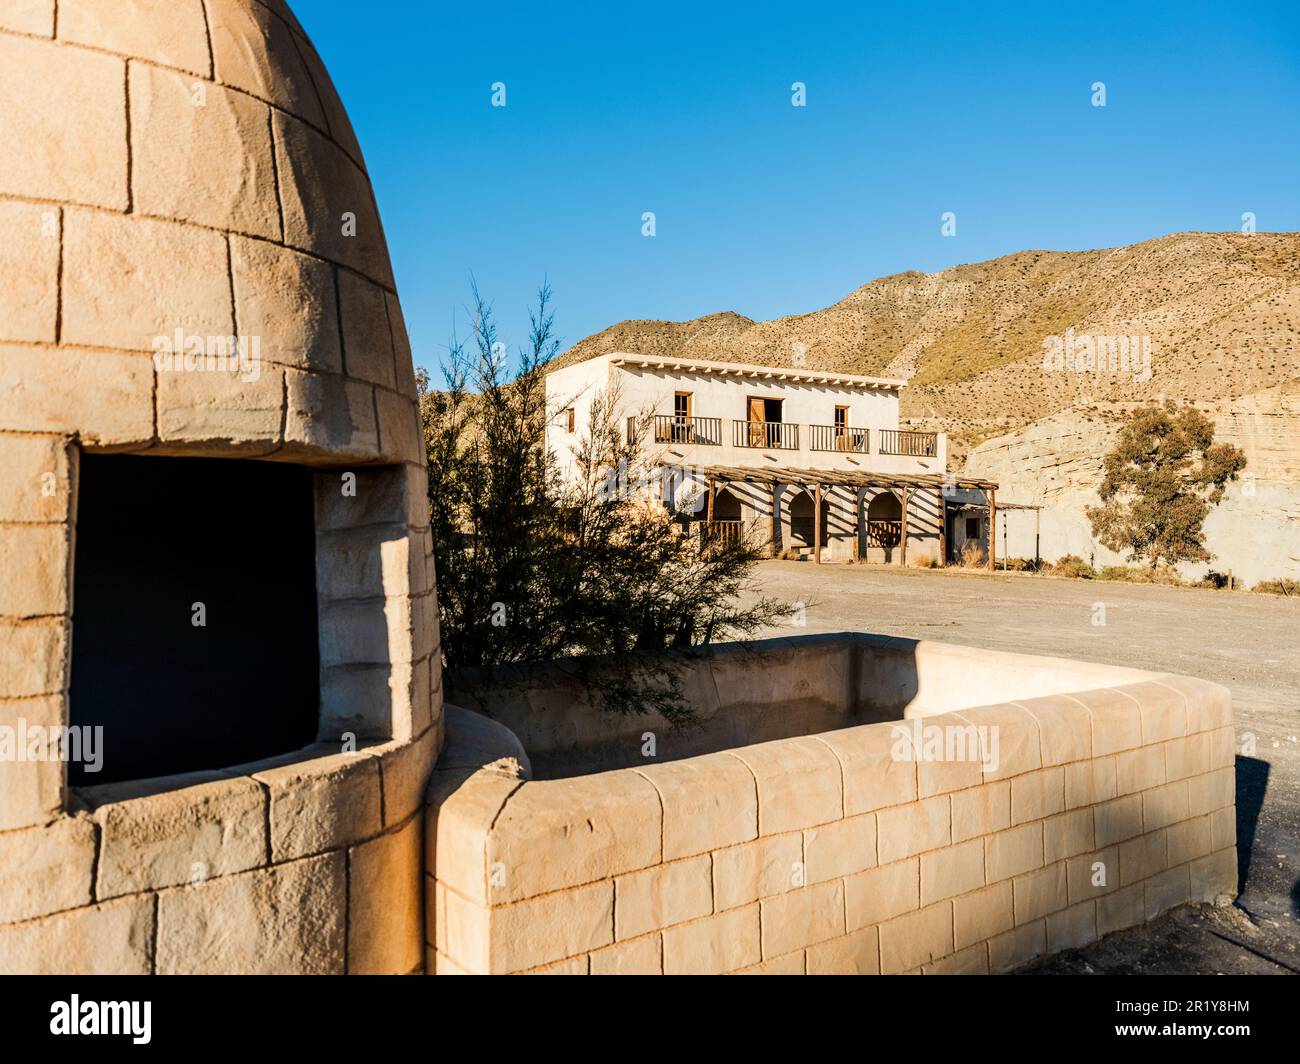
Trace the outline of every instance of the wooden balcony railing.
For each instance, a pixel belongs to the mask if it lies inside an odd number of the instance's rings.
[[[851,428],[846,426],[824,425],[810,425],[810,446],[812,451],[831,451],[861,453],[869,453],[869,431],[864,428]]]
[[[733,445],[743,447],[798,450],[799,446],[799,427],[796,423],[747,421],[733,420]]]
[[[720,446],[722,442],[722,419],[706,417],[681,417],[674,415],[655,415],[653,423],[653,437],[655,443],[693,444],[699,445]]]
[[[700,522],[701,545],[733,546],[739,543],[743,536],[743,521],[738,519],[723,519],[710,522],[706,520]]]
[[[937,434],[902,430],[880,430],[880,454],[916,457],[937,457]]]

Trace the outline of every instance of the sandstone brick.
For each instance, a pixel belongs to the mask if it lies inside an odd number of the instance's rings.
[[[1228,767],[1186,781],[1189,802],[1188,815],[1195,816],[1233,805],[1235,798],[1235,769]]]
[[[406,596],[390,596],[382,598],[329,602],[322,605],[318,616],[321,662],[325,668],[342,665],[385,665],[391,662],[409,664],[411,659],[409,642],[403,650],[401,639],[402,630],[409,629],[411,602]]]
[[[800,976],[806,974],[806,950],[797,950],[791,953],[760,962],[732,972],[733,975],[757,976],[770,975]]]
[[[1180,738],[1171,740],[1164,744],[1166,779],[1171,782],[1203,774],[1211,769],[1213,732],[1199,732]]]
[[[348,733],[363,739],[374,739],[391,735],[393,720],[410,711],[409,702],[403,702],[403,693],[406,689],[399,675],[401,668],[376,664],[366,667],[347,665],[323,669],[321,676],[321,718],[317,738],[322,741],[336,741]]]
[[[150,951],[153,934],[153,898],[146,895],[125,898],[105,904],[80,908],[24,923],[0,927],[0,974],[43,975],[47,974],[106,975],[149,974],[151,967]]]
[[[957,952],[945,958],[922,966],[922,973],[926,975],[965,975],[988,974],[988,948],[983,942]]]
[[[1216,850],[1235,845],[1237,840],[1236,829],[1236,811],[1235,806],[1217,810],[1210,815],[1212,847]]]
[[[962,711],[959,716],[979,728],[986,729],[989,736],[996,734],[997,764],[986,768],[984,778],[986,782],[1008,779],[1043,767],[1038,722],[1029,712],[1019,706],[1008,704],[984,706]]]
[[[347,968],[350,974],[403,974],[420,964],[423,927],[421,891],[421,823],[413,818],[403,829],[350,848],[348,857],[347,933],[348,939]]]
[[[240,768],[265,787],[268,795],[271,854],[276,863],[344,847],[377,835],[382,831],[379,761],[363,752],[340,753],[335,744],[320,744],[304,750]]]
[[[985,884],[984,849],[983,839],[977,839],[924,854],[920,858],[921,905],[926,906],[934,902],[981,887]]]
[[[978,728],[958,714],[940,714],[922,720],[921,747],[915,754],[918,759],[918,791],[921,798],[977,786],[983,781],[982,765],[992,752],[983,748]]]
[[[796,833],[768,837],[714,852],[712,856],[713,866],[715,908],[719,911],[749,904],[759,899],[793,889],[806,881],[801,836]]]
[[[303,122],[279,112],[273,112],[272,122],[287,244],[351,267],[375,282],[389,287],[393,286],[386,244],[369,184],[363,171],[338,146]]]
[[[1119,846],[1112,847],[1067,860],[1068,900],[1071,904],[1114,891],[1120,886],[1121,867]]]
[[[0,230],[7,235],[0,245],[0,273],[7,279],[0,291],[0,340],[54,343],[58,305],[58,268],[60,245],[61,214],[57,208],[47,204],[29,204],[14,202],[0,202]]]
[[[1119,890],[1097,899],[1097,927],[1099,937],[1143,923],[1145,919],[1145,884],[1137,883]]]
[[[1163,743],[1121,752],[1115,756],[1117,793],[1123,795],[1143,791],[1165,784],[1165,751]]]
[[[1046,929],[1047,951],[1053,953],[1069,949],[1082,948],[1097,939],[1096,920],[1096,901],[1088,900],[1052,914],[1046,918]]]
[[[1011,781],[1011,817],[1013,825],[1046,818],[1061,812],[1064,807],[1064,769],[1057,767],[1026,774]]]
[[[389,469],[358,469],[341,472],[322,472],[314,478],[315,513],[317,532],[354,528],[368,525],[389,524],[399,527],[406,523],[408,481],[406,471]],[[345,489],[355,493],[345,495]]]
[[[1086,706],[1092,719],[1092,741],[1093,757],[1100,757],[1140,746],[1143,742],[1141,709],[1135,698],[1125,693],[1125,689],[1097,689],[1073,695]]]
[[[379,424],[381,458],[396,462],[417,461],[423,453],[422,431],[417,408],[414,403],[394,393],[381,388],[375,388],[375,398]]]
[[[1144,682],[1122,686],[1119,690],[1136,698],[1141,708],[1143,743],[1147,744],[1160,742],[1186,735],[1188,718],[1185,699],[1181,692],[1154,682]]]
[[[501,862],[506,884],[492,895],[497,904],[642,869],[660,862],[661,816],[658,795],[648,781],[630,769],[559,780],[528,781],[513,794],[496,820],[489,841],[489,862]]]
[[[1014,911],[1017,926],[1035,921],[1042,917],[1065,908],[1067,904],[1067,870],[1064,862],[1057,862],[1051,865],[1015,878],[1013,882]]]
[[[645,767],[638,771],[654,785],[663,804],[663,859],[671,860],[733,845],[757,837],[757,793],[753,776],[742,762],[726,753],[718,753]]]
[[[920,905],[920,883],[919,858],[911,858],[845,878],[845,888],[847,928],[851,932],[863,927],[876,924],[918,909]]]
[[[106,49],[205,76],[211,75],[206,28],[201,0],[134,0],[130,18],[123,18],[118,4],[111,0],[61,0],[59,5],[58,34],[60,40]]]
[[[490,909],[475,904],[451,890],[439,891],[438,906],[435,913],[434,939],[439,955],[444,955],[465,972],[475,974],[488,974],[492,972],[493,931]]]
[[[434,743],[437,736],[430,728],[420,735],[407,739],[398,739],[368,747],[368,753],[379,761],[384,802],[384,823],[387,828],[403,822],[421,808],[426,785],[437,755]]]
[[[18,922],[89,904],[92,899],[91,878],[96,843],[94,826],[87,818],[63,816],[46,825],[0,834],[0,924]]]
[[[902,806],[883,810],[877,814],[878,858],[882,865],[926,851],[949,845],[951,841],[951,812],[949,796],[943,795]]]
[[[47,525],[0,525],[0,617],[27,618],[65,614],[69,608],[70,549],[68,525],[51,524]]]
[[[0,774],[0,832],[46,824],[55,819],[63,810],[65,773],[63,762],[53,760],[17,761],[8,760]],[[10,699],[0,702],[0,726],[18,728],[21,720],[28,729],[35,724],[43,728],[57,727],[63,722],[64,702],[60,696],[44,696],[31,699]]]
[[[1228,725],[1215,730],[1211,734],[1210,761],[1208,770],[1214,770],[1222,768],[1231,768],[1235,767],[1236,745],[1236,738],[1232,726]]]
[[[279,240],[281,233],[267,105],[246,95],[206,83],[202,85],[203,102],[197,106],[194,77],[136,62],[130,66],[130,85],[133,205],[136,211]]]
[[[1143,793],[1143,822],[1146,830],[1151,831],[1189,818],[1190,814],[1189,788],[1187,781],[1178,781]]]
[[[1028,823],[984,838],[986,867],[986,877],[990,883],[1005,879],[1042,867],[1044,855],[1043,838],[1043,828],[1041,823]]]
[[[1132,794],[1098,805],[1094,809],[1094,828],[1097,847],[1103,848],[1136,836],[1143,832],[1143,794]]]
[[[835,754],[823,743],[814,738],[793,738],[741,748],[731,752],[749,767],[757,783],[760,835],[773,835],[826,823],[840,818],[843,814],[840,766]]]
[[[388,318],[391,328],[395,362],[396,390],[401,394],[410,398],[415,398],[416,388],[412,351],[404,318],[398,298],[390,291],[387,295]]]
[[[222,234],[173,222],[71,209],[64,212],[64,271],[62,339],[65,344],[101,345],[114,348],[154,352],[157,337],[172,339],[179,328],[184,338],[234,336],[226,240]],[[172,373],[159,376],[208,376],[212,373]]]
[[[237,372],[162,372],[158,373],[157,418],[161,452],[197,445],[220,446],[223,451],[239,449],[251,454],[264,454],[280,446],[283,415],[283,373],[263,364],[257,381],[243,379]]]
[[[265,801],[262,789],[254,780],[208,772],[141,781],[108,784],[85,789],[82,794],[93,812],[102,836],[97,877],[97,897],[103,899],[148,890],[204,881],[261,866],[266,863]]]
[[[1012,882],[1005,880],[953,899],[954,929],[954,947],[960,952],[973,944],[983,942],[1014,927],[1013,889]]]
[[[1043,823],[1045,863],[1049,864],[1090,851],[1094,847],[1093,813],[1092,808],[1083,808],[1049,818]]]
[[[236,235],[231,237],[230,244],[237,317],[242,335],[260,338],[260,353],[265,360],[288,366],[337,374],[342,372],[342,356],[334,273],[330,265],[292,249]]]
[[[1109,801],[1117,796],[1116,758],[1112,756],[1065,765],[1065,805],[1068,810]]]
[[[10,146],[0,160],[0,194],[72,202],[118,210],[128,208],[125,64],[121,59],[97,53],[60,47],[51,42],[5,35],[0,41],[0,98],[10,101],[22,100],[22,105],[0,108],[0,142]]]
[[[386,570],[393,568],[391,555],[394,550],[407,553],[409,562],[410,544],[406,528],[400,524],[343,529],[318,533],[316,567],[318,592],[322,600],[382,599],[388,594],[403,594],[395,579],[386,579]]]
[[[1232,703],[1231,694],[1226,687],[1198,678],[1166,674],[1159,677],[1158,682],[1161,686],[1171,688],[1184,696],[1187,712],[1189,733],[1209,731],[1231,723]]]
[[[705,854],[617,877],[615,881],[615,938],[619,940],[635,938],[653,931],[711,914],[713,910],[711,858]]]
[[[67,440],[54,436],[24,436],[0,434],[0,466],[4,471],[3,477],[4,491],[0,493],[0,522],[62,522],[71,520],[71,469],[75,457]]]
[[[806,952],[806,970],[808,975],[870,975],[879,974],[880,968],[878,929],[874,927],[868,927],[842,937],[810,946]]]
[[[396,381],[392,337],[387,311],[387,294],[384,289],[346,269],[339,269],[337,278],[344,353],[347,374],[390,389],[396,388]]]
[[[590,974],[595,975],[657,975],[662,973],[662,936],[657,932],[595,951],[590,954]]]
[[[332,138],[356,164],[364,169],[364,159],[358,142],[345,109],[329,74],[306,34],[300,34],[296,42],[300,54],[310,73],[326,116],[329,132]],[[290,14],[287,19],[292,26],[294,17]]]
[[[762,954],[766,958],[775,957],[797,949],[840,936],[846,933],[845,917],[844,883],[838,880],[807,886],[765,899],[761,903]]]
[[[0,659],[8,663],[2,678],[3,687],[0,691],[5,697],[18,698],[61,693],[66,687],[66,659],[69,626],[62,619],[19,622],[0,621]]]
[[[865,814],[804,831],[803,849],[807,883],[812,884],[856,873],[876,865],[876,818],[874,814]]]
[[[1171,909],[1188,902],[1191,898],[1189,868],[1185,864],[1161,873],[1145,882],[1145,919],[1150,920]]]
[[[1210,854],[1215,848],[1212,833],[1212,825],[1211,814],[1176,824],[1167,830],[1168,848],[1168,865],[1173,867]]]
[[[664,974],[716,974],[733,971],[758,963],[761,959],[759,905],[755,905],[731,910],[687,924],[677,925],[663,933]]]
[[[879,926],[880,944],[880,969],[882,974],[895,974],[910,970],[953,953],[953,915],[951,902],[942,902],[890,920]]]
[[[988,784],[951,794],[953,842],[959,842],[1000,831],[1010,826],[1010,803],[1011,785],[1008,781]]]
[[[161,974],[283,974],[342,974],[344,950],[344,918],[346,890],[343,853],[337,852],[277,866],[211,880],[203,884],[163,891],[158,899],[157,970]]]
[[[1047,952],[1045,920],[1038,920],[997,936],[989,941],[990,971],[995,974],[1007,972]]]
[[[892,755],[894,742],[890,726],[878,724],[845,729],[824,734],[820,739],[833,750],[842,767],[844,792],[844,816],[851,816],[914,801],[918,795],[916,762],[896,760]]]
[[[54,32],[54,0],[11,0],[0,13],[0,28],[11,30],[21,33],[52,37]]]
[[[1236,896],[1238,892],[1238,868],[1236,847],[1227,847],[1192,862],[1189,869],[1190,887],[1189,901],[1214,901],[1221,895]]]
[[[1042,764],[1046,767],[1081,761],[1092,756],[1092,718],[1087,706],[1074,697],[1062,694],[1033,699],[1017,700],[1015,704],[1026,710],[1038,723]]]
[[[246,3],[241,0],[208,0],[207,7],[217,79],[269,101],[320,128],[325,128],[325,117],[307,69],[300,56],[289,29],[284,22],[258,3]]]
[[[0,346],[0,401],[7,428],[22,431],[79,434],[83,444],[100,445],[148,443],[153,437],[152,381],[153,369],[150,358],[102,351]]]

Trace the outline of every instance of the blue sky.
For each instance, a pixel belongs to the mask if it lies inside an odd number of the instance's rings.
[[[1029,248],[1073,250],[1122,245],[1183,230],[1235,230],[1251,210],[1261,231],[1300,231],[1300,4],[929,4],[810,3],[622,4],[297,0],[294,9],[320,51],[352,116],[375,186],[418,363],[436,368],[455,318],[463,335],[470,273],[493,304],[511,349],[526,338],[528,304],[544,276],[554,288],[557,328],[566,346],[625,318],[685,319],[725,309],[759,319],[820,309],[869,280],[908,269],[931,271]],[[956,237],[941,236],[941,214],[956,213]],[[806,107],[791,106],[791,84],[806,84]],[[494,82],[506,84],[506,107],[491,106]],[[1106,83],[1106,107],[1091,105],[1096,81]],[[656,236],[641,236],[645,211],[656,215]]]

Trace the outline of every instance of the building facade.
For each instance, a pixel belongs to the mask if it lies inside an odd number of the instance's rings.
[[[744,537],[778,555],[807,555],[837,561],[861,560],[903,564],[944,564],[954,524],[945,518],[947,502],[984,504],[983,488],[946,477],[946,434],[907,431],[899,428],[899,397],[905,381],[800,368],[784,368],[611,353],[554,371],[546,379],[551,413],[546,442],[566,476],[580,476],[580,453],[591,436],[593,414],[613,417],[625,439],[636,444],[644,467],[655,471],[650,493],[704,535]]]

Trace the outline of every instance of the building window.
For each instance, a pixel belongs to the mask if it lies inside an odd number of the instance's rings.
[[[848,406],[836,406],[834,409],[834,426],[836,439],[844,436],[847,428],[848,414]]]
[[[575,411],[573,407],[565,409],[566,432],[573,433],[575,430]]]
[[[692,415],[692,392],[678,392],[674,393],[674,417],[679,421],[689,421]]]
[[[981,534],[980,531],[981,520],[977,517],[967,517],[965,525],[966,530],[965,535],[967,539],[979,539]]]
[[[300,749],[317,738],[320,692],[312,471],[306,467],[259,461],[89,454],[81,456],[75,539],[70,724],[103,728],[103,769],[91,773],[80,763],[69,764],[69,782],[74,786],[153,777],[230,766]]]

